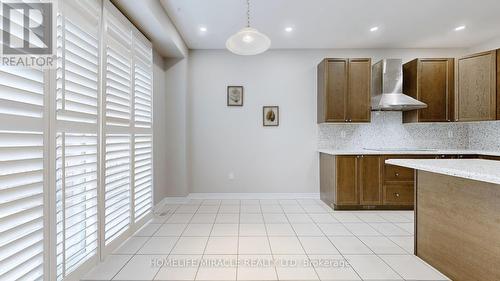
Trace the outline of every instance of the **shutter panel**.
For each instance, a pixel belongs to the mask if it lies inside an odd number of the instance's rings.
[[[150,43],[136,36],[134,43],[134,108],[135,126],[140,127],[151,128],[152,118],[152,49]]]
[[[139,222],[143,218],[151,212],[153,203],[152,192],[152,126],[152,50],[151,43],[141,34],[136,32],[134,36],[134,99],[134,132],[136,133],[134,139],[134,186],[133,190],[134,196],[134,216],[135,222]]]
[[[97,244],[97,135],[89,135],[62,133],[58,133],[56,143],[56,169],[57,178],[56,187],[57,209],[57,238],[58,280],[67,275],[88,259],[96,254]]]
[[[133,169],[132,161],[134,156],[132,143],[133,139],[132,124],[133,110],[132,81],[133,62],[132,51],[132,32],[131,25],[125,17],[110,3],[106,1],[105,10],[105,65],[104,69],[105,73],[104,87],[105,91],[104,104],[105,123],[103,128],[104,134],[105,164],[104,168],[105,212],[105,242],[106,246],[131,228],[133,212],[131,208],[131,200]]]
[[[45,85],[44,73],[41,69],[18,67],[6,67],[0,66],[0,280],[44,280],[44,257],[44,248],[48,245],[44,236],[44,190],[46,178],[44,172],[44,158],[45,154],[44,141],[46,134],[44,127],[44,83]],[[23,34],[22,14],[15,10],[11,10],[11,29],[13,33],[11,39],[18,42],[22,42]],[[5,20],[2,13],[0,20]]]
[[[130,29],[118,19],[107,13],[106,30],[106,76],[105,81],[106,97],[105,101],[106,105],[105,111],[106,117],[106,125],[129,126],[131,117],[131,73],[132,69],[131,48],[132,37]]]
[[[12,67],[0,67],[0,280],[42,280],[44,273],[44,207],[44,134],[44,74],[42,70],[32,68]],[[17,30],[22,30],[22,26],[11,22],[12,27],[17,26]],[[22,37],[22,33],[14,33],[14,36]]]
[[[56,91],[56,212],[56,260],[56,268],[57,280],[63,280],[85,262],[97,255],[98,243],[97,199],[98,179],[98,145],[97,126],[99,107],[99,65],[100,19],[101,3],[97,0],[66,0],[60,2],[62,8],[57,19],[57,51],[58,61],[56,73],[57,84]]]
[[[43,251],[44,247],[43,216],[43,193],[44,189],[43,158],[43,132],[14,132],[0,131],[0,138],[0,273],[0,280],[39,280],[43,278]],[[3,97],[3,92],[0,93]]]
[[[105,183],[105,242],[108,244],[121,234],[128,229],[130,222],[130,168],[130,153],[131,149],[130,144],[130,137],[126,134],[110,134],[106,136],[106,144]]]
[[[97,124],[98,101],[99,37],[100,8],[97,1],[81,1],[71,0],[63,2],[64,8],[63,15],[58,15],[58,33],[57,52],[60,59],[58,64],[57,75],[57,119],[77,122],[92,123]]]
[[[135,142],[134,173],[135,173],[134,180],[134,201],[135,221],[137,222],[151,211],[152,207],[152,135],[148,134],[135,135]]]

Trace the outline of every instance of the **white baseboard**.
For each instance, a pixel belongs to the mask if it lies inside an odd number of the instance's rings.
[[[319,193],[191,193],[185,197],[167,197],[161,200],[156,206],[162,206],[167,203],[184,203],[192,199],[252,199],[320,199]]]

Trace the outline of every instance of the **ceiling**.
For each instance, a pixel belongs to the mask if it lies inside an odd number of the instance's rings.
[[[500,1],[496,0],[251,0],[251,25],[269,36],[275,49],[292,48],[468,48],[500,36]],[[190,49],[223,49],[227,38],[246,25],[246,0],[160,0],[168,14],[177,27]],[[465,24],[466,30],[454,31],[455,27]],[[285,27],[293,27],[293,32],[286,32]],[[379,28],[375,33],[369,30],[375,26]],[[206,27],[207,31],[201,32],[199,27]]]

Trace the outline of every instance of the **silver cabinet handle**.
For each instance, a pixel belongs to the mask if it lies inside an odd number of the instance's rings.
[[[394,192],[394,196],[397,198],[401,197],[400,196],[400,194],[396,192],[395,194]]]

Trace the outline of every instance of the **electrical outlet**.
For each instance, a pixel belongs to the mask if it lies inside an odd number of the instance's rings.
[[[449,139],[453,138],[453,131],[449,130],[448,131],[448,138],[451,138]]]
[[[234,180],[235,177],[233,172],[230,172],[228,175],[228,180]]]
[[[345,138],[346,137],[346,133],[343,129],[341,132],[341,138]]]

